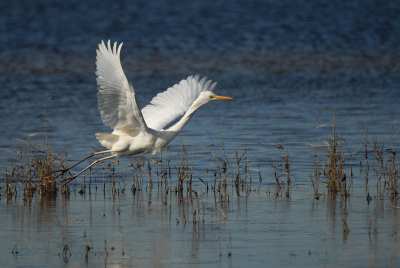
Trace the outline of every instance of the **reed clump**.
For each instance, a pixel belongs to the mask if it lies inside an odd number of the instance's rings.
[[[315,145],[310,146],[315,149],[314,171],[309,175],[314,192],[315,199],[319,199],[321,195],[319,191],[319,183],[321,174],[325,178],[326,186],[332,197],[336,197],[337,194],[347,197],[349,194],[347,187],[346,162],[346,156],[344,151],[343,140],[340,135],[339,129],[334,112],[333,113],[333,124],[329,125],[318,125],[317,127],[321,144],[317,145],[317,138],[315,141]],[[320,129],[326,126],[330,126],[332,130],[327,141],[322,139]]]
[[[283,193],[286,197],[290,197],[290,192],[292,181],[292,165],[291,158],[289,152],[285,148],[283,143],[277,143],[271,144],[265,143],[263,144],[259,143],[259,145],[265,147],[269,150],[271,157],[270,163],[272,168],[274,172],[275,190],[275,196],[283,195]],[[258,169],[259,181],[261,184],[262,179],[260,171]],[[273,154],[277,149],[280,155],[277,157]],[[266,192],[270,194],[270,189]]]
[[[346,186],[346,170],[344,149],[340,135],[339,128],[336,121],[336,118],[334,117],[332,132],[330,135],[330,139],[327,145],[328,149],[327,154],[327,164],[325,165],[324,174],[327,178],[327,186],[330,192],[334,194],[341,193],[345,196],[349,195],[348,194]]]
[[[219,193],[221,198],[228,195],[227,194],[229,183],[233,187],[237,196],[248,196],[251,192],[256,191],[253,181],[253,176],[252,172],[257,171],[259,175],[259,183],[261,183],[262,179],[258,169],[252,167],[254,160],[249,159],[246,148],[246,143],[242,149],[236,148],[229,157],[228,151],[225,147],[224,143],[222,143],[222,152],[216,149],[214,144],[208,145],[213,147],[210,158],[210,162],[214,162],[212,166],[205,172],[213,174],[212,179],[211,190],[215,193]]]
[[[19,149],[15,151],[15,161],[8,167],[4,167],[1,177],[6,186],[5,194],[9,197],[17,194],[20,189],[25,197],[30,198],[37,192],[42,197],[55,197],[59,189],[56,178],[56,172],[67,166],[67,153],[60,151],[54,154],[50,135],[51,127],[49,122],[45,120],[46,131],[29,135],[26,139],[19,140],[20,144]],[[62,189],[62,192],[70,192],[67,186]]]
[[[377,164],[373,168],[378,178],[377,183],[377,187],[385,191],[393,197],[397,196],[399,192],[399,162],[396,151],[395,146],[394,139],[391,143],[392,148],[384,150],[383,145],[379,146],[376,139],[372,139],[371,146],[373,150],[375,162]],[[396,134],[393,138],[398,134]]]

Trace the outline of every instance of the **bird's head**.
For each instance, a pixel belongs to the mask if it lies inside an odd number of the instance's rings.
[[[200,97],[207,103],[211,101],[218,100],[232,100],[232,98],[230,97],[219,96],[210,91],[205,91],[201,93]]]
[[[209,102],[216,100],[232,100],[232,98],[231,97],[227,97],[219,96],[210,91],[202,91],[199,96],[194,102],[191,107],[194,111],[195,111],[201,107],[203,105]]]

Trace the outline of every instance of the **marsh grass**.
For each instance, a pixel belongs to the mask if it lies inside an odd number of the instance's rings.
[[[319,139],[315,138],[315,145],[308,145],[315,149],[314,160],[314,172],[309,175],[314,192],[315,198],[319,198],[322,194],[319,186],[320,182],[325,183],[329,193],[333,198],[338,194],[344,197],[350,196],[351,181],[354,175],[354,169],[359,162],[360,174],[364,172],[367,198],[368,203],[372,199],[369,192],[369,181],[371,177],[371,173],[376,176],[376,183],[377,193],[382,194],[386,193],[392,198],[397,197],[399,190],[399,161],[396,150],[396,138],[400,130],[395,131],[395,121],[391,126],[391,134],[386,136],[387,142],[390,146],[386,147],[384,142],[380,142],[374,137],[370,138],[367,130],[362,129],[364,138],[361,144],[360,149],[354,152],[346,152],[345,143],[344,139],[341,137],[338,124],[334,112],[332,125],[317,125]],[[322,139],[321,128],[330,127],[332,132],[328,134],[328,140]]]
[[[20,145],[18,149],[14,151],[15,155],[14,162],[8,167],[3,167],[2,179],[6,186],[5,194],[9,197],[18,194],[18,191],[22,191],[24,198],[31,198],[37,192],[41,197],[54,198],[59,190],[55,174],[57,170],[65,168],[68,164],[67,157],[67,151],[58,150],[54,151],[52,144],[51,129],[51,125],[45,118],[45,129],[44,131],[28,135],[26,139],[19,139]],[[63,194],[69,192],[68,185],[62,189]]]
[[[224,143],[222,143],[222,147],[219,151],[214,144],[209,145],[212,150],[210,156],[209,162],[212,163],[210,168],[208,168],[206,172],[212,174],[211,190],[214,194],[218,193],[222,199],[222,197],[227,195],[229,183],[234,189],[237,196],[246,196],[250,195],[252,191],[257,190],[258,182],[257,186],[253,184],[251,171],[257,171],[259,174],[259,169],[255,169],[251,167],[254,161],[249,159],[245,145],[242,149],[235,148],[234,150],[231,150],[231,155],[228,154],[228,150],[225,147]]]
[[[204,184],[207,194],[210,189],[213,194],[219,195],[220,200],[229,200],[230,194],[228,190],[229,182],[237,196],[247,196],[253,191],[258,191],[257,185],[253,184],[251,170],[257,172],[259,180],[258,186],[260,186],[262,178],[259,168],[251,168],[252,162],[248,157],[246,148],[230,150],[232,155],[228,155],[223,141],[222,148],[218,149],[213,144],[206,146],[211,148],[209,163],[213,163],[210,168],[195,174],[194,159],[196,148],[189,150],[181,143],[180,150],[175,155],[178,159],[172,160],[169,145],[164,149],[158,157],[132,157],[130,163],[124,167],[120,167],[119,161],[106,161],[102,164],[91,168],[81,176],[81,184],[76,181],[72,183],[62,183],[67,177],[72,175],[68,169],[69,164],[67,150],[54,149],[52,145],[51,124],[45,119],[45,130],[28,136],[26,139],[20,140],[20,148],[15,151],[16,159],[9,168],[5,166],[1,175],[4,186],[4,192],[8,198],[16,197],[18,193],[22,192],[25,198],[32,198],[36,192],[42,197],[55,198],[59,192],[66,196],[70,194],[71,189],[77,189],[79,194],[91,194],[92,183],[100,176],[103,180],[103,192],[110,184],[113,195],[123,193],[130,184],[133,193],[151,188],[155,185],[162,188],[167,195],[171,191],[182,197],[186,196],[197,197],[198,195],[194,185]]]
[[[395,139],[400,130],[394,133],[393,131],[394,127],[394,123],[391,127],[392,131],[392,136],[386,136],[391,148],[384,149],[384,144],[379,144],[376,138],[371,138],[370,145],[373,151],[375,163],[373,167],[373,170],[376,175],[377,179],[377,188],[384,192],[388,193],[392,197],[396,197],[399,192],[399,161],[397,155],[395,143]]]
[[[320,182],[324,182],[331,197],[334,198],[339,194],[345,197],[349,195],[347,180],[347,172],[346,161],[349,154],[345,153],[344,141],[341,137],[338,124],[336,120],[335,111],[333,111],[333,123],[330,125],[318,125],[317,127],[319,135],[319,139],[315,138],[315,144],[309,146],[315,149],[314,160],[314,172],[309,174],[309,175],[314,193],[314,197],[318,200],[321,195],[319,185]],[[328,139],[324,140],[321,133],[321,128],[325,127],[330,127],[332,132],[328,134]],[[320,180],[322,175],[325,180]]]
[[[348,195],[347,189],[345,156],[343,144],[343,141],[340,135],[339,127],[336,120],[335,114],[333,114],[333,119],[332,132],[330,136],[329,142],[327,142],[327,149],[328,147],[327,155],[327,163],[324,167],[323,173],[327,178],[327,186],[329,191],[333,194],[341,193],[344,197]]]
[[[250,158],[244,137],[240,148],[226,148],[222,132],[222,142],[218,143],[211,139],[212,143],[199,148],[184,145],[182,141],[178,151],[172,153],[168,145],[157,157],[132,157],[126,166],[117,161],[107,161],[90,169],[77,180],[61,188],[61,193],[67,195],[77,187],[83,187],[78,193],[90,196],[92,184],[97,188],[97,178],[102,177],[104,197],[107,191],[114,197],[123,193],[130,187],[134,197],[134,202],[141,203],[145,194],[151,195],[155,187],[161,202],[161,209],[167,216],[177,206],[171,206],[171,200],[176,200],[179,213],[176,224],[184,227],[191,225],[196,235],[201,236],[205,229],[205,222],[218,225],[227,224],[233,218],[230,213],[233,199],[246,198],[253,193],[259,194],[264,176],[275,184],[275,197],[284,196],[289,198],[295,177],[292,172],[292,158],[283,143],[259,144],[261,148],[266,148],[270,152],[269,163],[271,176],[261,174],[259,163]],[[317,125],[319,136],[311,147],[315,151],[313,169],[310,177],[314,195],[317,199],[324,194],[321,185],[326,186],[329,197],[336,198],[339,194],[346,202],[349,195],[348,173],[352,178],[354,161],[358,161],[359,156],[365,157],[360,162],[360,172],[366,171],[366,185],[371,171],[377,176],[377,188],[393,197],[397,197],[399,188],[398,162],[395,139],[399,131],[395,132],[392,125],[392,134],[388,137],[389,149],[375,139],[368,138],[368,131],[364,132],[364,139],[360,150],[354,153],[346,153],[346,141],[342,138],[334,113],[331,125]],[[5,186],[3,191],[10,199],[21,191],[25,198],[31,198],[36,194],[45,197],[55,198],[60,191],[60,181],[72,174],[64,173],[59,177],[57,171],[64,170],[69,166],[67,150],[53,149],[51,137],[51,124],[45,120],[45,131],[30,135],[22,141],[20,147],[16,152],[16,161],[1,174]],[[72,254],[67,236],[59,223],[63,235],[58,255],[67,264]],[[207,168],[203,170],[196,169],[196,154],[209,150]],[[121,210],[117,204],[118,225],[121,244],[121,254],[124,255],[124,241]],[[85,229],[83,237],[85,260],[87,264],[94,245],[89,246]],[[102,254],[105,258],[114,249],[108,246],[104,237],[104,249]],[[229,233],[227,247],[228,257],[232,256],[231,236]],[[342,217],[344,233],[350,233],[350,228]],[[329,130],[325,136],[321,133],[323,128]],[[173,194],[178,198],[169,198]],[[211,214],[211,219],[206,217]]]
[[[120,165],[120,161],[109,161],[91,168],[81,176],[79,194],[90,194],[92,185],[98,177],[102,178],[104,192],[110,184],[112,193],[117,195],[125,192],[128,186],[133,193],[157,186],[162,189],[166,195],[171,192],[182,196],[198,197],[202,184],[206,194],[211,193],[218,196],[221,201],[229,200],[233,192],[238,196],[248,196],[253,192],[258,192],[264,177],[260,171],[260,164],[250,158],[246,146],[245,136],[240,148],[226,148],[221,127],[221,142],[217,145],[210,136],[211,143],[200,148],[188,147],[181,142],[180,149],[172,154],[169,145],[157,157],[132,157],[129,165]],[[315,144],[310,146],[315,150],[313,172],[309,174],[315,198],[319,198],[324,193],[321,189],[321,183],[326,186],[328,193],[333,197],[339,194],[345,197],[349,196],[350,183],[348,177],[353,178],[353,170],[355,163],[360,163],[360,172],[365,171],[366,185],[372,173],[377,177],[377,186],[381,192],[385,191],[393,197],[398,196],[399,188],[398,156],[396,152],[395,139],[400,131],[395,131],[395,122],[391,127],[391,134],[386,138],[391,148],[386,148],[374,138],[368,138],[368,131],[363,130],[364,138],[360,151],[351,153],[346,151],[346,143],[342,137],[333,110],[333,122],[329,125],[317,125],[318,135],[315,139]],[[41,197],[54,198],[58,193],[69,195],[71,186],[76,187],[77,183],[64,185],[59,183],[72,173],[59,171],[67,170],[69,165],[67,149],[55,149],[52,144],[52,124],[44,119],[44,130],[30,135],[25,139],[20,139],[20,146],[15,152],[15,160],[9,167],[3,167],[1,178],[4,186],[2,192],[10,200],[21,192],[26,200],[38,193]],[[270,161],[273,173],[272,177],[276,187],[275,195],[289,197],[293,177],[291,157],[284,144],[278,143],[265,144],[258,143],[262,147],[267,148],[270,153]],[[199,149],[204,154],[205,148],[209,148],[209,158],[206,170],[199,171],[195,166],[194,160]],[[330,132],[323,135],[321,129],[330,128]],[[359,161],[360,154],[364,158]]]
[[[286,197],[290,197],[290,192],[292,180],[292,172],[291,168],[292,164],[289,152],[285,148],[283,143],[274,143],[270,144],[266,143],[262,144],[260,143],[258,144],[268,149],[271,157],[269,158],[271,159],[270,164],[273,170],[273,176],[275,184],[275,196],[277,197],[284,194]],[[258,168],[259,183],[262,183],[262,177],[260,172]],[[268,189],[267,193],[270,194],[270,189]],[[278,156],[276,156],[276,152],[278,152]]]
[[[107,161],[100,165],[92,167],[80,176],[81,181],[67,182],[69,177],[73,175],[68,167],[73,165],[68,162],[68,148],[62,149],[54,148],[52,140],[52,125],[46,118],[46,107],[44,113],[44,130],[30,135],[26,138],[19,140],[21,146],[15,151],[15,160],[10,166],[4,167],[1,177],[4,187],[2,193],[8,198],[17,197],[19,193],[23,194],[24,198],[29,199],[38,193],[41,197],[54,198],[60,193],[66,196],[70,195],[71,190],[76,191],[80,194],[90,194],[93,182],[97,191],[97,178],[101,176],[103,184],[103,192],[110,184],[113,195],[124,193],[129,184],[133,193],[154,187],[155,184],[163,189],[166,195],[172,191],[182,197],[185,196],[198,197],[196,187],[200,184],[204,185],[207,193],[211,190],[212,194],[219,195],[220,200],[229,200],[229,181],[237,196],[247,196],[253,191],[257,190],[257,185],[253,185],[252,171],[257,171],[260,186],[262,178],[259,168],[251,168],[254,164],[247,154],[245,137],[243,135],[243,149],[236,148],[228,155],[223,136],[223,132],[221,124],[222,148],[217,149],[214,143],[208,146],[211,150],[209,163],[213,164],[206,170],[195,173],[194,160],[197,149],[193,147],[189,151],[181,141],[180,151],[172,155],[168,145],[157,157],[132,157],[130,163],[126,166],[120,166],[119,160],[115,161]]]

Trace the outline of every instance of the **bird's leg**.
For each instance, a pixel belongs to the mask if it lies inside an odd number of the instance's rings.
[[[116,157],[116,155],[112,155],[110,156],[109,156],[102,158],[96,160],[80,172],[77,174],[69,178],[62,181],[63,182],[62,187],[76,178],[81,174],[96,164],[100,162],[111,158]]]
[[[61,172],[60,174],[53,178],[56,178],[62,175],[74,167],[78,165],[84,161],[96,155],[101,154],[112,152],[111,150],[104,150],[106,151],[95,152],[89,155],[85,158],[71,166],[71,167],[56,171],[53,173]]]

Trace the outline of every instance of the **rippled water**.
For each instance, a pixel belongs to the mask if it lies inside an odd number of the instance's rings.
[[[306,188],[298,185],[292,189],[292,198],[266,196],[265,192],[255,193],[248,197],[236,198],[234,192],[230,203],[221,202],[210,195],[201,195],[190,204],[188,198],[177,200],[174,195],[165,196],[162,191],[153,190],[134,196],[129,192],[113,198],[108,192],[104,197],[102,190],[87,196],[74,195],[68,200],[47,201],[36,199],[25,204],[20,198],[15,202],[2,205],[0,209],[3,224],[2,231],[2,266],[52,266],[67,265],[75,267],[85,266],[85,235],[90,248],[88,262],[90,266],[113,265],[161,266],[183,267],[189,265],[213,267],[217,266],[262,267],[267,265],[276,266],[365,266],[396,266],[398,246],[397,238],[398,226],[398,209],[383,200],[375,200],[366,206],[365,196],[355,193],[348,202],[326,198],[319,200],[313,199]],[[18,253],[13,257],[11,250],[20,237],[30,240],[33,252],[25,240],[18,243]],[[72,255],[61,253],[65,243],[69,245]],[[343,232],[343,217],[351,229],[350,233]],[[221,213],[219,207],[223,209],[226,220]]]
[[[211,148],[204,145],[213,144],[220,153],[223,144],[228,156],[233,157],[236,149],[246,149],[253,169],[259,169],[263,178],[260,192],[243,199],[232,194],[232,200],[228,207],[206,195],[198,198],[205,223],[194,225],[191,216],[184,227],[182,223],[182,205],[177,197],[169,196],[168,205],[163,204],[163,195],[155,189],[138,197],[128,193],[113,200],[112,194],[74,195],[68,201],[60,198],[53,202],[34,198],[30,204],[19,198],[10,203],[0,195],[2,221],[0,265],[84,265],[83,232],[87,229],[87,238],[93,241],[93,249],[88,264],[132,264],[148,266],[185,266],[189,264],[231,266],[299,265],[334,266],[396,265],[398,219],[396,201],[380,195],[376,189],[376,178],[371,175],[369,186],[365,186],[364,174],[355,167],[352,191],[348,200],[314,199],[309,174],[313,169],[315,151],[307,146],[329,138],[331,127],[315,128],[319,125],[333,124],[333,109],[347,153],[362,150],[366,130],[371,139],[375,136],[383,150],[391,148],[388,137],[397,132],[400,102],[400,4],[396,1],[332,1],[325,3],[314,1],[220,1],[183,2],[179,1],[92,2],[88,1],[15,1],[0,3],[0,163],[4,166],[12,164],[19,139],[44,129],[44,105],[52,128],[52,141],[55,148],[66,149],[71,160],[78,160],[100,147],[93,133],[111,131],[102,124],[97,106],[95,71],[95,50],[101,39],[123,42],[122,65],[138,96],[139,105],[143,107],[157,94],[190,75],[200,73],[218,82],[215,93],[233,97],[235,101],[212,103],[201,109],[171,145],[171,158],[176,159],[182,142],[193,159],[194,175],[204,177],[202,170],[210,166]],[[293,176],[290,198],[273,198],[268,189],[274,189],[274,170],[270,164],[282,155],[276,144],[281,144],[290,156]],[[68,239],[73,255],[68,263],[56,256],[63,237]],[[20,237],[29,240],[36,253],[24,246],[17,258],[13,258],[10,252]],[[121,257],[120,221],[123,229],[125,256]],[[342,217],[347,219],[351,232],[344,236]],[[105,238],[110,254],[106,261],[102,255]],[[369,206],[366,201],[367,191],[374,197]],[[229,219],[221,219],[220,207]],[[121,166],[126,165],[130,159],[121,159]],[[83,219],[78,224],[67,225],[78,219]],[[62,229],[55,220],[55,216],[59,219]]]

